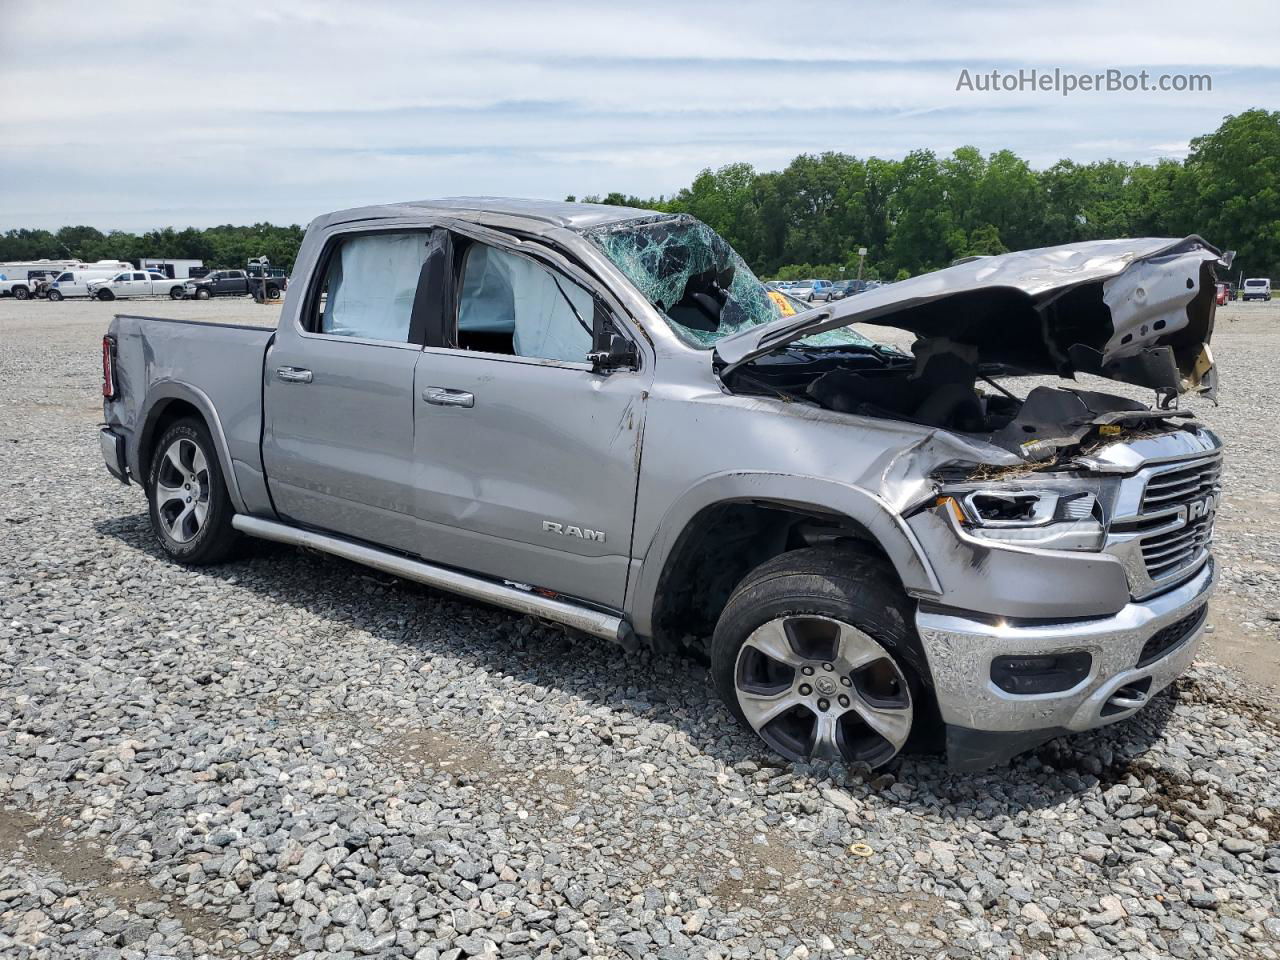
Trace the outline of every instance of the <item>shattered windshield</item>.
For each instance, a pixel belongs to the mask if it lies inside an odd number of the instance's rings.
[[[796,313],[781,297],[774,297],[727,242],[704,223],[688,215],[664,215],[657,217],[615,223],[584,232],[587,238],[597,245],[608,258],[667,319],[676,332],[694,347],[709,348],[725,336]],[[871,341],[848,328],[836,328],[799,341],[810,346],[871,345]]]

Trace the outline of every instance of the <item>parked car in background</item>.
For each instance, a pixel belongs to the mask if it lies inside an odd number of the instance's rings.
[[[805,280],[798,283],[785,291],[791,296],[807,302],[826,301],[830,299],[830,292],[833,285],[830,281],[822,280]]]
[[[184,281],[172,280],[161,275],[137,270],[133,271],[123,271],[107,279],[88,281],[89,296],[102,300],[125,299],[146,296],[162,296],[167,295],[173,299],[182,299],[186,294]]]
[[[854,279],[840,281],[834,284],[829,299],[832,300],[838,300],[862,292],[866,286],[866,281]]]
[[[273,300],[279,298],[286,285],[286,280],[283,276],[251,277],[246,270],[220,270],[215,271],[200,279],[187,281],[185,287],[187,296],[197,299],[207,299],[217,296],[248,296],[262,290],[264,283],[266,299]]]
[[[912,742],[945,745],[956,769],[979,769],[1059,736],[1133,717],[1194,662],[1216,573],[1210,545],[1220,493],[1221,441],[1187,410],[1077,388],[1072,378],[1086,372],[1174,396],[1213,390],[1211,287],[1226,258],[1197,237],[1088,242],[1001,255],[923,275],[819,309],[786,316],[728,243],[695,218],[608,205],[462,198],[344,211],[311,220],[297,258],[302,294],[289,299],[275,329],[117,315],[103,340],[103,456],[113,477],[142,485],[157,546],[174,561],[193,566],[229,559],[245,535],[302,546],[582,630],[630,649],[698,650],[730,712],[784,758],[884,765]],[[850,326],[870,319],[917,335],[912,355],[869,340]],[[995,369],[1008,389],[977,392]],[[1147,297],[1103,296],[1144,286]]]
[[[54,303],[68,298],[91,297],[90,283],[97,281],[108,281],[121,272],[115,269],[74,269],[64,271],[54,278],[46,292],[47,298]]]
[[[1230,285],[1226,283],[1218,283],[1216,286],[1216,304],[1220,306],[1225,304],[1231,299],[1231,294]]]
[[[1270,278],[1249,278],[1244,280],[1241,297],[1242,301],[1259,300],[1271,301],[1272,296]]]
[[[12,296],[20,300],[46,295],[56,277],[69,270],[101,270],[111,273],[134,268],[128,261],[106,260],[86,262],[73,259],[59,260],[44,259],[33,261],[0,263],[0,296]]]

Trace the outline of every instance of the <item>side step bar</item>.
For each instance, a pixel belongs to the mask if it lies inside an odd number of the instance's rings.
[[[238,513],[232,520],[233,527],[245,534],[263,539],[315,549],[397,576],[525,614],[550,620],[619,644],[631,651],[638,645],[629,624],[617,617],[563,600],[549,598],[489,580],[408,558],[349,540]]]

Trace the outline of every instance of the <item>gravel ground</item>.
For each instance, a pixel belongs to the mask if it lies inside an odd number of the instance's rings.
[[[1231,446],[1219,540],[1224,582],[1205,661],[1134,720],[1057,742],[983,776],[950,776],[936,759],[908,759],[885,775],[781,765],[734,725],[697,664],[630,654],[325,557],[259,544],[248,558],[216,569],[188,570],[162,560],[149,535],[141,493],[108,477],[96,447],[98,349],[111,305],[0,302],[0,882],[0,956],[25,958],[458,957],[800,958],[807,957],[1280,957],[1280,718],[1273,703],[1280,596],[1276,567],[1279,454],[1270,420],[1280,304],[1226,307],[1215,343],[1224,375],[1223,404],[1206,415]],[[137,312],[272,322],[272,308],[218,302],[138,305]]]

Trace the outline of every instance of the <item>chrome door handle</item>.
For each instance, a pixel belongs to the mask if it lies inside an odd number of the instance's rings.
[[[311,383],[313,379],[313,374],[311,370],[297,367],[287,366],[281,366],[276,369],[276,375],[279,380],[289,383]]]
[[[472,393],[435,386],[430,386],[423,389],[422,396],[423,400],[431,404],[445,406],[454,406],[468,408],[474,407],[475,398]]]

